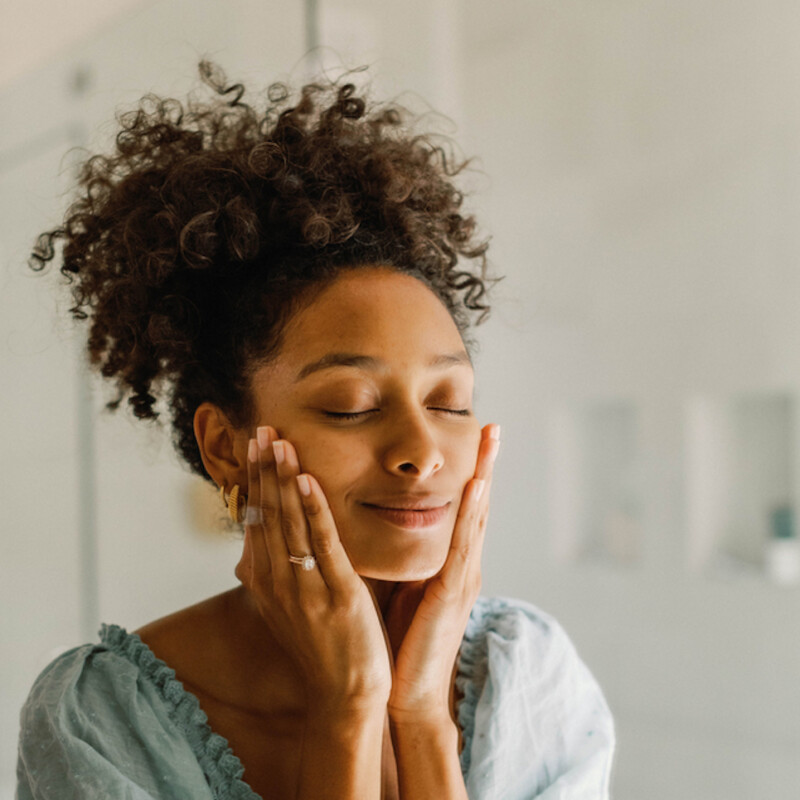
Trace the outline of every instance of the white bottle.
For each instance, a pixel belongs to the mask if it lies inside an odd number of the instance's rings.
[[[772,535],[768,543],[766,554],[766,573],[772,582],[781,585],[790,585],[800,582],[800,541],[795,534],[793,509],[790,505],[786,504],[775,507],[771,514],[771,531]]]

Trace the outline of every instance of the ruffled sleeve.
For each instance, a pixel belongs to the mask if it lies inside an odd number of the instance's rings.
[[[470,618],[460,652],[457,682],[463,696],[457,712],[464,742],[461,763],[470,800],[607,800],[615,743],[613,719],[601,690],[561,626],[554,619],[527,602],[502,598],[479,598]]]
[[[257,800],[258,796],[242,781],[243,767],[222,737],[212,732],[196,698],[184,690],[173,670],[161,661],[135,636],[116,626],[102,626],[100,645],[86,645],[66,652],[50,664],[37,679],[22,710],[18,763],[17,800],[106,800],[111,797],[132,800]]]

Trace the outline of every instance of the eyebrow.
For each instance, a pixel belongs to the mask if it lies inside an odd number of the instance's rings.
[[[305,365],[298,374],[294,382],[297,383],[315,372],[334,367],[353,367],[364,370],[376,371],[387,366],[386,362],[375,357],[352,353],[340,352],[327,354],[318,360]],[[452,353],[440,354],[431,359],[426,366],[430,369],[443,369],[458,365],[465,365],[472,366],[471,359],[465,350]]]

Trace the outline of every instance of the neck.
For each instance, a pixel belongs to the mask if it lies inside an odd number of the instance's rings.
[[[369,586],[376,600],[377,605],[382,617],[385,621],[387,612],[392,596],[400,584],[398,582],[388,581],[372,578],[364,578],[365,583]]]

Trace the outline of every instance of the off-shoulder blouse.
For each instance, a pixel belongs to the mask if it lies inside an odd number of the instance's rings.
[[[17,772],[17,800],[254,800],[260,797],[243,780],[244,768],[223,737],[212,731],[196,697],[183,688],[170,667],[154,655],[138,636],[116,625],[102,625],[99,643],[82,645],[60,655],[38,676],[22,709]],[[459,653],[456,682],[462,696],[456,713],[463,740],[461,764],[469,800],[607,800],[615,745],[613,720],[602,691],[558,622],[531,604],[519,600],[480,597],[472,610]]]

